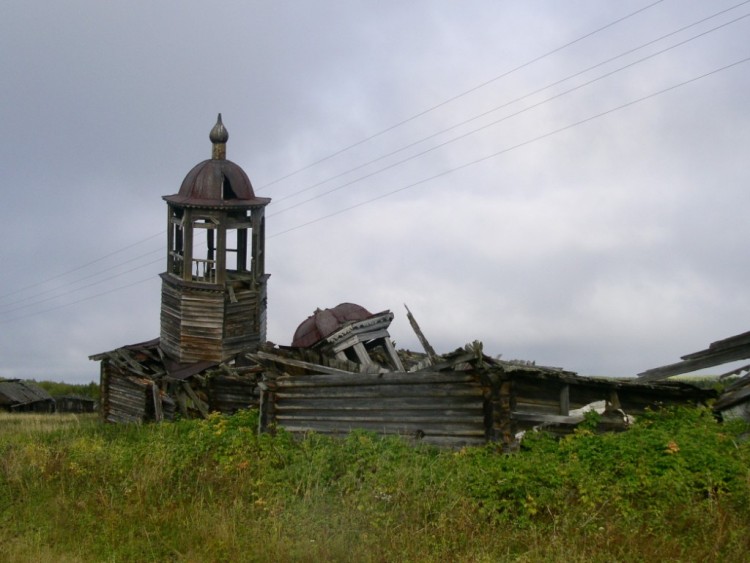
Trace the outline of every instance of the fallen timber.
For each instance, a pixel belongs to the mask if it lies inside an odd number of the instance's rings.
[[[682,356],[679,362],[647,370],[638,375],[640,381],[648,382],[662,381],[674,376],[693,372],[702,369],[716,367],[732,362],[750,359],[750,332],[745,332],[740,334],[711,343],[708,348]],[[724,419],[741,418],[750,422],[750,365],[743,365],[720,375],[718,379],[726,379],[735,375],[738,379],[727,386],[712,408],[717,415]]]
[[[626,427],[628,414],[663,404],[704,402],[712,393],[673,383],[628,382],[585,378],[559,368],[538,366],[530,362],[508,362],[486,356],[479,341],[447,354],[438,354],[407,307],[407,317],[424,352],[397,351],[387,331],[394,316],[389,310],[373,313],[350,301],[315,311],[298,326],[289,347],[267,343],[266,332],[269,273],[265,269],[265,209],[271,199],[257,196],[244,169],[226,158],[229,135],[220,115],[210,132],[211,158],[197,163],[184,178],[177,193],[161,197],[167,204],[166,269],[161,275],[160,337],[89,356],[100,363],[102,419],[108,422],[140,423],[186,417],[207,417],[211,412],[230,413],[247,408],[259,409],[261,431],[281,427],[296,433],[312,431],[339,435],[357,427],[452,447],[496,441],[510,447],[519,432],[541,425],[552,431],[567,432],[582,420],[581,410],[596,402],[612,429]]]
[[[583,419],[582,409],[596,402],[604,404],[600,427],[603,431],[627,429],[628,417],[662,405],[705,403],[716,394],[681,382],[646,382],[585,377],[559,368],[539,366],[529,362],[509,362],[485,355],[478,341],[444,355],[398,350],[402,371],[329,356],[317,350],[264,344],[234,364],[205,362],[191,365],[174,364],[158,352],[158,339],[91,357],[102,362],[102,417],[109,422],[138,422],[171,420],[178,413],[187,417],[202,417],[213,411],[230,414],[244,408],[259,408],[262,432],[280,428],[299,435],[310,432],[339,436],[357,429],[404,436],[412,440],[452,448],[496,442],[513,449],[521,432],[540,427],[559,435],[573,430]]]

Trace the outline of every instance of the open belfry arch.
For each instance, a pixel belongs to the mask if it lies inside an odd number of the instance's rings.
[[[180,363],[203,361],[223,362],[233,358],[245,350],[257,347],[266,337],[267,275],[265,271],[265,208],[271,198],[256,197],[249,178],[241,167],[226,158],[227,131],[219,114],[217,122],[208,135],[212,143],[212,158],[199,163],[187,174],[177,194],[162,197],[168,205],[167,269],[161,276],[162,288],[160,346],[163,352]]]

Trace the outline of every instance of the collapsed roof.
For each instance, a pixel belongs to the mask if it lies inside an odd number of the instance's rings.
[[[704,403],[716,394],[679,382],[656,383],[583,377],[567,370],[520,361],[506,361],[485,355],[481,342],[476,341],[447,354],[436,354],[409,311],[409,319],[426,351],[395,350],[387,330],[394,316],[389,310],[374,314],[359,306],[345,303],[331,309],[317,310],[298,329],[291,347],[266,343],[231,362],[176,364],[161,351],[158,339],[91,356],[102,363],[102,416],[109,422],[135,422],[172,419],[178,412],[185,416],[205,416],[212,411],[230,413],[242,408],[259,408],[262,429],[281,427],[293,432],[345,433],[356,428],[407,436],[437,445],[455,447],[498,441],[510,448],[520,431],[541,425],[554,431],[567,432],[583,420],[582,409],[593,403],[601,404],[603,429],[626,428],[629,415],[661,405]]]

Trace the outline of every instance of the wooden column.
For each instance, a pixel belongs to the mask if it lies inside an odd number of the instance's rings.
[[[194,232],[192,220],[192,213],[190,209],[185,209],[183,219],[183,241],[184,247],[183,266],[182,279],[185,281],[191,281],[192,277],[193,257],[193,238]]]
[[[174,212],[171,205],[167,205],[168,215],[167,244],[167,262],[166,273],[174,273],[174,260],[173,253],[175,248],[174,237],[175,226],[172,219]]]
[[[222,220],[217,227],[218,232],[217,240],[216,273],[216,284],[224,284],[226,280],[226,253],[227,243],[226,228],[224,219],[222,216]]]
[[[382,340],[387,351],[397,370],[402,372],[406,371],[403,366],[399,357],[390,339],[386,337]]]
[[[560,391],[559,410],[559,414],[565,416],[569,416],[570,406],[570,392],[569,385],[564,385]]]
[[[237,271],[240,272],[247,271],[247,229],[242,228],[237,230]]]
[[[251,246],[251,268],[254,278],[257,279],[264,274],[264,258],[263,254],[264,242],[264,210],[261,208],[251,210],[252,237]]]

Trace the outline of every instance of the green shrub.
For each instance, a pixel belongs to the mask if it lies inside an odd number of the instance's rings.
[[[64,382],[48,381],[38,381],[31,379],[29,381],[45,390],[54,397],[65,395],[75,395],[92,399],[98,402],[100,395],[100,388],[99,384],[95,382],[91,382],[87,384],[69,384]]]
[[[750,545],[750,445],[738,438],[749,430],[743,423],[719,424],[707,410],[675,409],[643,415],[628,432],[597,435],[595,416],[573,434],[558,440],[542,432],[527,434],[517,454],[502,454],[495,445],[453,451],[412,445],[399,438],[358,431],[339,439],[312,433],[298,439],[280,429],[273,434],[257,435],[257,411],[156,425],[103,425],[90,418],[54,431],[37,429],[0,433],[0,559],[158,561],[285,560],[381,561],[386,560],[554,560],[558,561],[635,560],[743,560]]]

